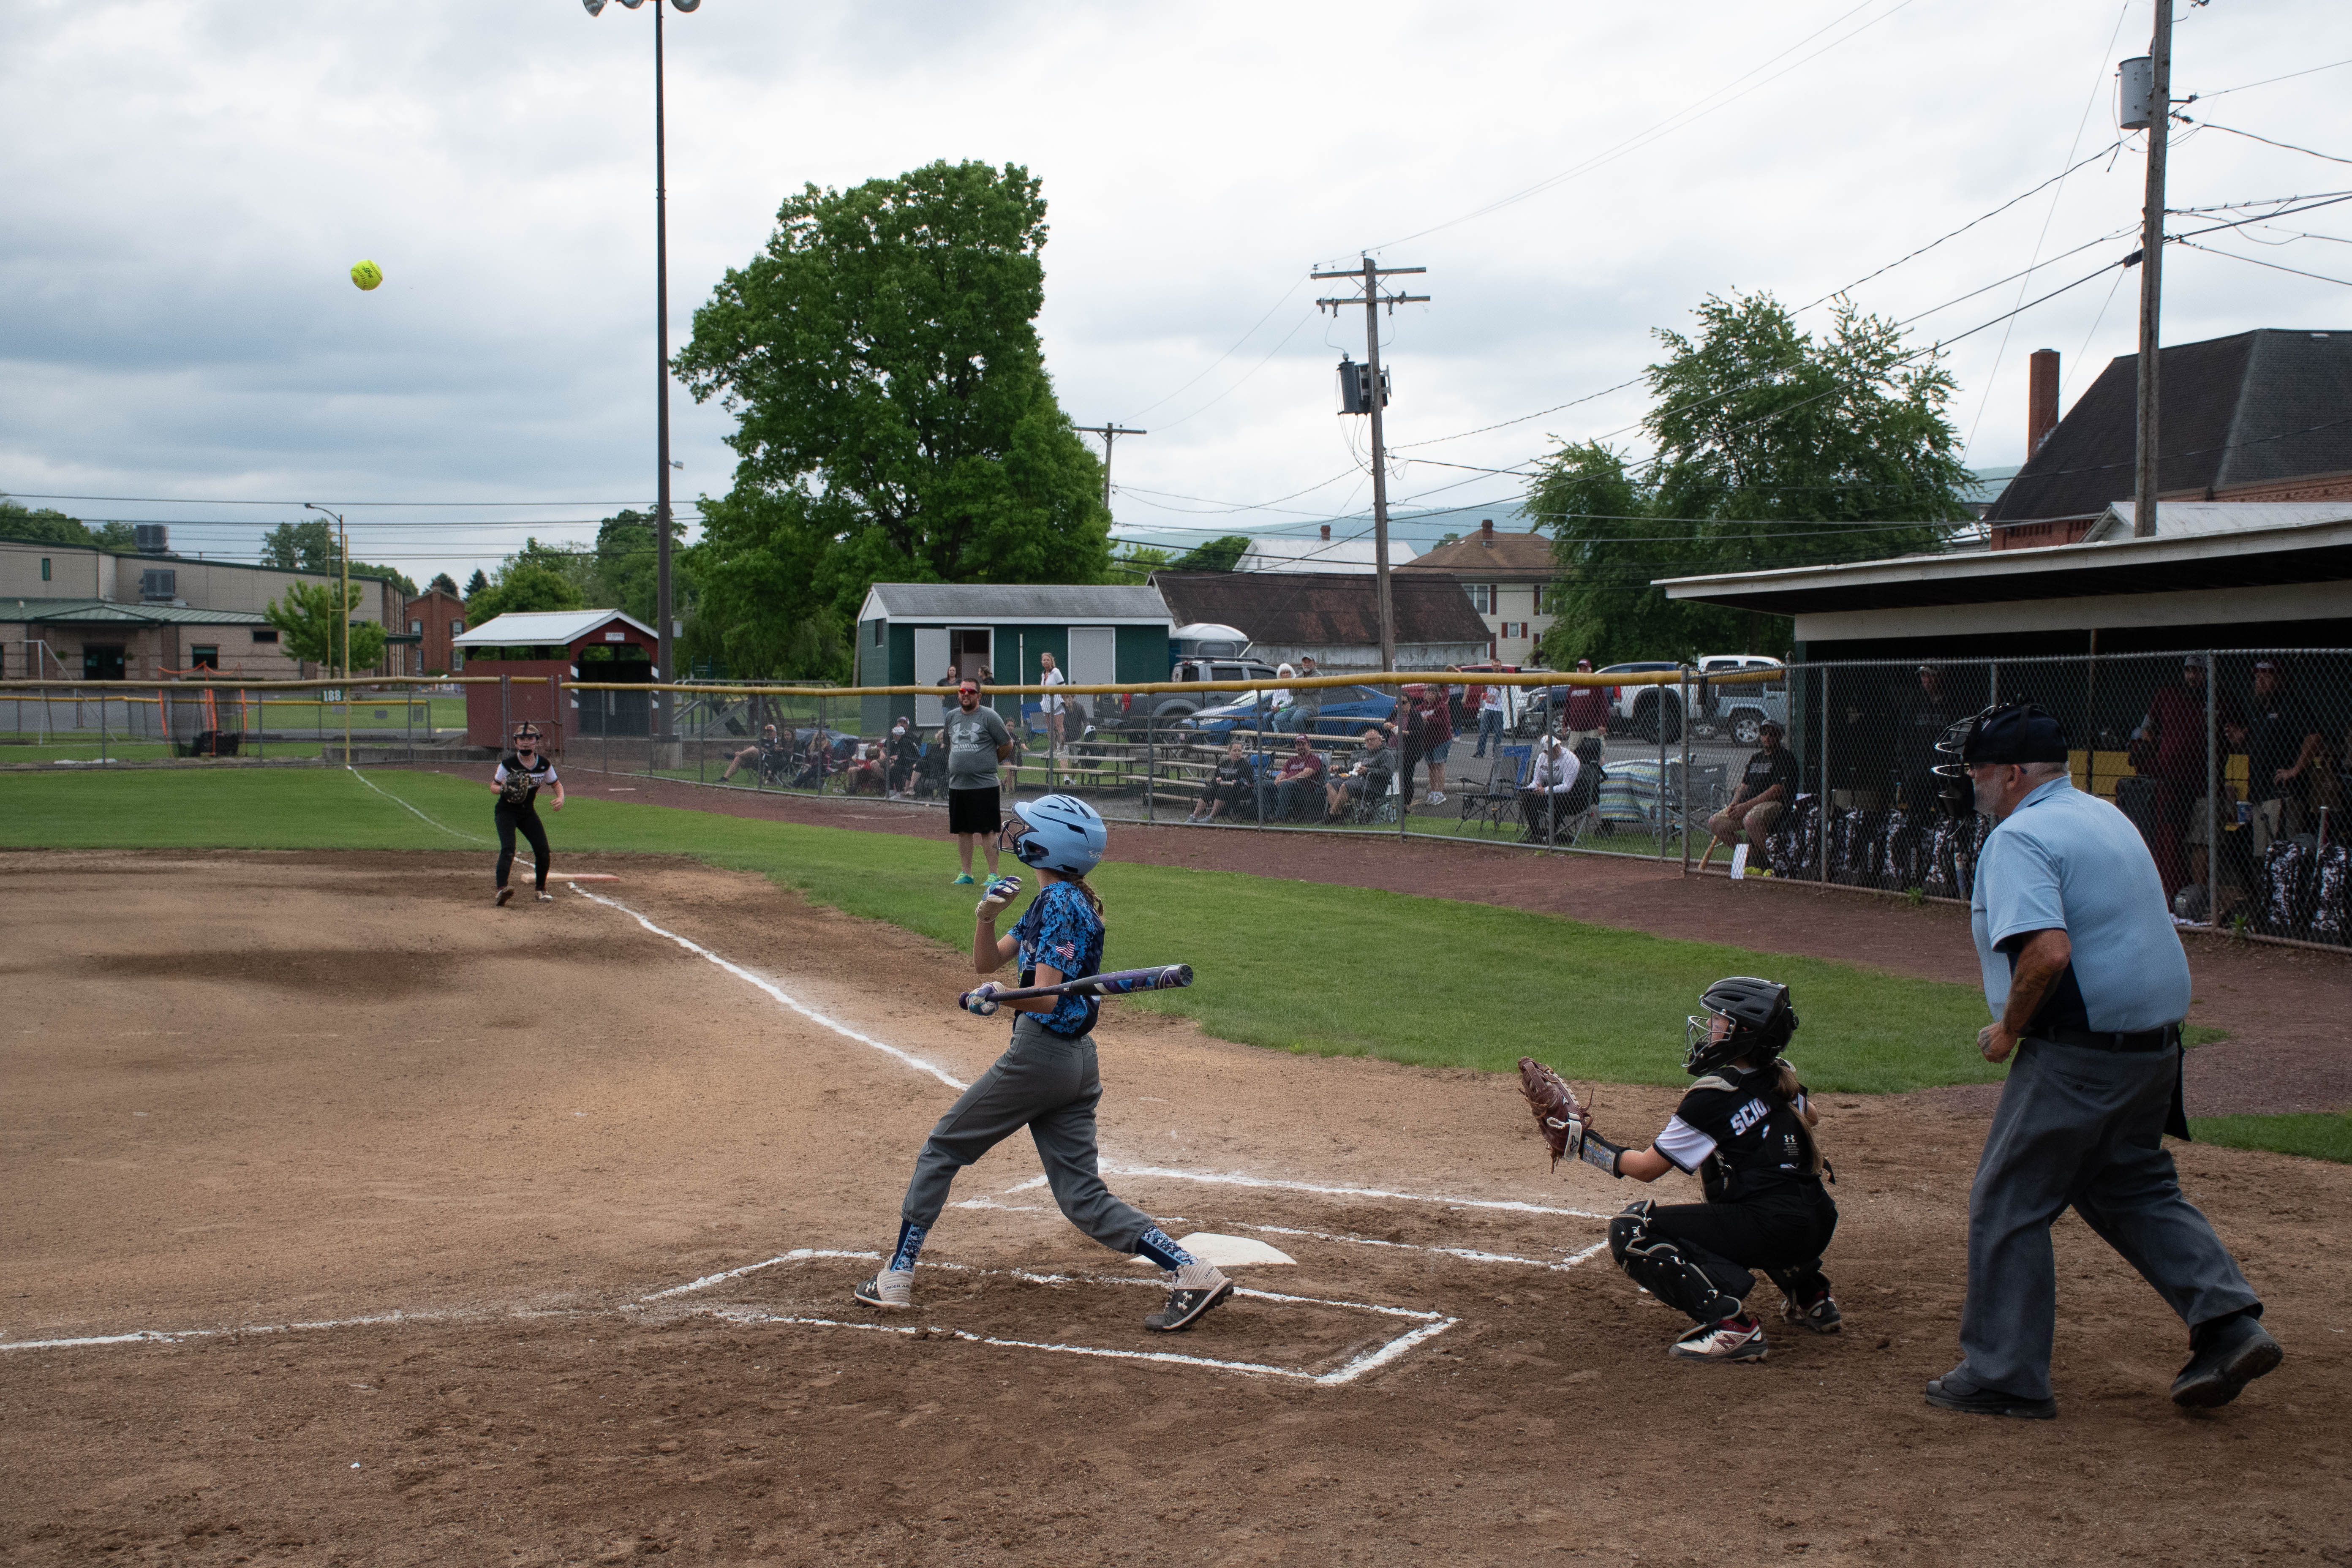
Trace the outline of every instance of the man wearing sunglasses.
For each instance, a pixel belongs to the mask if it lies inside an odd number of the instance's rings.
[[[947,717],[949,827],[957,838],[961,868],[953,885],[971,885],[974,837],[982,838],[991,878],[997,874],[998,836],[1003,822],[997,765],[1013,753],[1013,734],[1001,715],[980,701],[980,682],[965,677],[957,688],[957,709]]]
[[[515,857],[518,830],[531,846],[535,858],[535,888],[538,901],[552,901],[546,887],[550,858],[550,843],[534,805],[540,788],[552,788],[552,809],[561,811],[564,801],[564,789],[551,762],[541,752],[541,732],[536,725],[528,723],[517,727],[513,750],[500,759],[489,786],[498,796],[493,814],[500,847],[496,871],[495,906],[505,907],[514,895],[508,879]]]

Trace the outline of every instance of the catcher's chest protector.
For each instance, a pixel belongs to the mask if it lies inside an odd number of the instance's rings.
[[[1770,1187],[1818,1175],[1824,1166],[1818,1147],[1798,1108],[1763,1092],[1770,1069],[1752,1073],[1710,1074],[1696,1080],[1676,1110],[1676,1120],[1713,1141],[1715,1147],[1700,1165],[1699,1173],[1707,1202],[1738,1202]]]

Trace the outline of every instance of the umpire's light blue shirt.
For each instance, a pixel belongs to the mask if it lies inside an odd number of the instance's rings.
[[[2182,1020],[2190,1002],[2190,974],[2152,858],[2137,828],[2120,810],[2060,777],[2035,787],[1991,833],[1979,858],[1970,919],[1988,1003],[1995,1018],[2002,1013],[2011,985],[2011,963],[1999,945],[2012,937],[2049,928],[2066,931],[2072,948],[2072,965],[2092,1030],[2135,1033]]]

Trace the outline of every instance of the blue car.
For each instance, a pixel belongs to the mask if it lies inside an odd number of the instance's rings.
[[[1394,690],[1364,686],[1322,688],[1320,710],[1313,728],[1315,734],[1350,735],[1390,717],[1398,701]],[[1235,728],[1293,731],[1300,728],[1294,715],[1279,721],[1274,710],[1261,707],[1259,692],[1245,692],[1224,703],[1199,710],[1182,723],[1201,732],[1222,736]]]

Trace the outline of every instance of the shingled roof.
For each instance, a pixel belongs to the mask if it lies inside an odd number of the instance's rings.
[[[2352,473],[2352,332],[2265,329],[2161,350],[2158,489],[2162,495],[2190,491],[2225,499],[2231,491],[2310,477]],[[2116,357],[2062,419],[1992,506],[1988,522],[2092,517],[2134,491],[2137,365],[2137,354]]]
[[[1265,573],[1160,572],[1152,578],[1178,624],[1210,622],[1235,626],[1257,642],[1281,646],[1377,646],[1380,640],[1375,577],[1360,574],[1287,572]],[[1453,575],[1394,574],[1390,581],[1398,644],[1486,643],[1492,635]]]
[[[1398,569],[1415,572],[1444,571],[1458,580],[1474,581],[1529,577],[1548,581],[1557,574],[1551,538],[1539,533],[1481,531],[1434,547]]]

